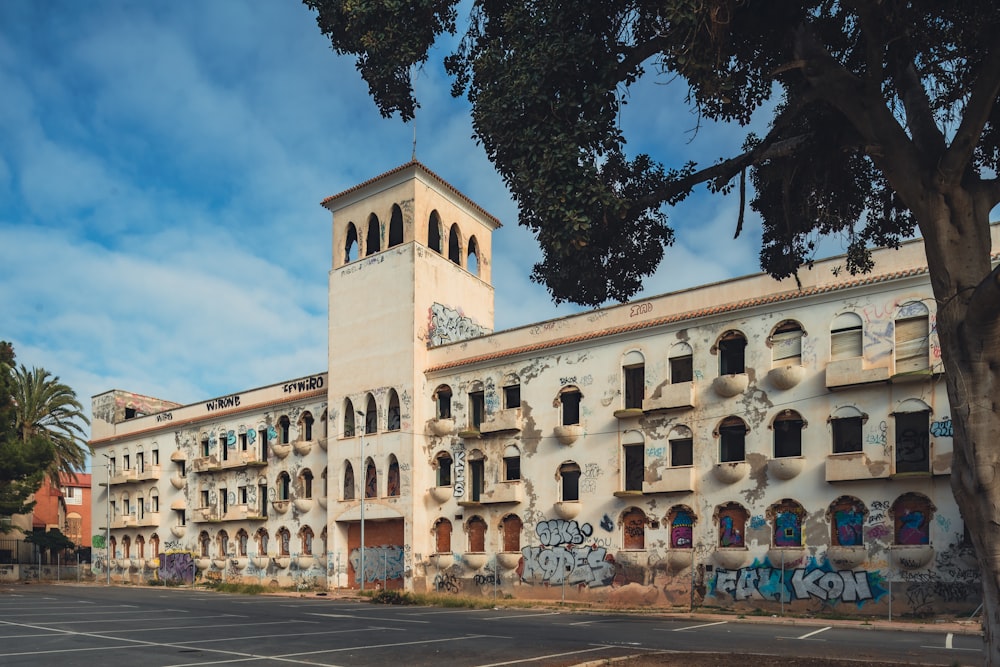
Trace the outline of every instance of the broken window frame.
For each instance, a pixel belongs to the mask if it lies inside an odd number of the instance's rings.
[[[793,458],[802,456],[802,433],[805,426],[805,422],[799,413],[793,410],[784,410],[775,417],[772,423],[773,458]]]
[[[742,332],[734,330],[727,332],[720,337],[717,347],[719,358],[719,376],[742,374],[746,372],[746,353],[747,341],[746,337]]]
[[[719,446],[719,463],[741,462],[746,460],[746,441],[747,427],[744,421],[739,417],[731,416],[723,419],[718,428]]]

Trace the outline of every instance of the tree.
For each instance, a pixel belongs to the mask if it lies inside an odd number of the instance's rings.
[[[73,549],[77,546],[58,529],[54,528],[47,531],[37,531],[29,533],[26,537],[24,541],[34,544],[43,552],[47,552],[53,554]]]
[[[453,94],[469,96],[475,134],[518,202],[520,223],[535,231],[544,256],[532,274],[556,299],[591,305],[631,296],[658,264],[672,235],[663,210],[704,182],[713,192],[738,187],[744,202],[747,175],[755,188],[749,205],[761,214],[763,227],[762,267],[776,277],[790,276],[811,259],[817,234],[841,234],[849,240],[847,267],[852,272],[871,270],[871,246],[895,246],[918,228],[925,245],[954,430],[953,491],[974,543],[983,575],[987,664],[1000,664],[1000,514],[1000,413],[993,398],[1000,389],[1000,274],[991,261],[989,213],[1000,201],[1000,113],[996,104],[1000,85],[1000,4],[987,0],[919,0],[772,2],[760,0],[644,1],[485,0],[473,3],[466,33],[444,65],[455,78]],[[403,3],[305,0],[338,53],[357,55],[357,65],[382,113],[411,119],[416,107],[410,77],[440,34],[456,32],[457,1],[421,0]],[[755,109],[773,108],[769,129],[708,166],[688,164],[665,168],[648,155],[628,156],[617,118],[629,87],[645,75],[688,88],[688,100],[701,117],[747,125]]]
[[[44,369],[34,368],[30,371],[22,364],[13,374],[12,393],[17,434],[24,444],[39,437],[53,449],[53,460],[46,472],[54,489],[61,487],[60,474],[72,475],[85,469],[88,455],[93,455],[93,450],[84,438],[84,430],[80,424],[90,424],[74,391]]]
[[[21,439],[16,428],[15,406],[11,398],[11,389],[13,374],[14,351],[9,343],[0,340],[0,517],[29,513],[35,504],[31,497],[40,486],[46,471],[54,460],[52,448],[41,438],[31,438],[26,441]],[[10,532],[10,525],[0,521],[0,534]]]

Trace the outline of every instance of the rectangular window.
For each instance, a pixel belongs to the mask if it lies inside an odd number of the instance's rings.
[[[929,365],[929,345],[928,320],[926,316],[895,321],[895,345],[896,373],[913,372],[927,369]]]
[[[674,384],[689,382],[693,381],[693,358],[690,354],[685,356],[675,357],[670,359],[670,365],[671,383]]]
[[[520,385],[511,385],[503,387],[504,405],[505,409],[521,408]]]
[[[200,508],[208,508],[210,505],[209,500],[210,502],[210,492],[207,490],[202,490],[200,495],[201,501]]]
[[[452,461],[450,457],[442,456],[437,459],[438,466],[437,471],[437,486],[451,486],[451,471]]]
[[[693,466],[693,440],[689,438],[670,440],[670,463],[672,467]]]
[[[224,514],[228,512],[228,494],[226,488],[221,488],[219,491],[219,496],[221,503],[221,513]]]
[[[797,457],[801,456],[802,436],[802,429],[803,423],[801,419],[776,419],[773,426],[774,432],[774,454],[775,458],[791,457]]]
[[[733,336],[719,341],[720,369],[720,375],[741,374],[745,372],[745,355],[746,339],[741,336]]]
[[[479,502],[481,494],[484,490],[485,482],[484,459],[474,459],[469,462],[470,467],[471,485],[471,500],[475,502]]]
[[[159,513],[159,503],[158,496],[154,496],[156,495],[150,497],[151,512],[155,513]]]
[[[579,467],[574,464],[565,465],[560,469],[561,483],[562,501],[579,501],[579,480],[581,473]]]
[[[624,489],[627,491],[642,491],[644,472],[644,445],[630,445],[624,447]]]
[[[521,479],[520,456],[504,457],[505,481],[513,481]]]
[[[478,430],[482,422],[485,408],[484,395],[483,391],[469,392],[470,418],[469,426],[473,429]]]
[[[201,449],[202,457],[206,457],[210,455],[210,444],[208,438],[201,440]]]
[[[182,460],[177,462],[179,470],[179,476],[183,478],[186,477],[186,462]]]
[[[155,466],[155,465],[159,465],[159,454],[158,449],[151,450],[151,464]]]
[[[238,502],[242,505],[246,505],[248,501],[248,495],[247,486],[239,486],[238,489]]]
[[[144,454],[140,451],[136,456],[136,466],[137,470],[141,473],[145,471],[144,464]]]
[[[177,509],[179,510],[175,510],[177,521],[177,526],[186,526],[186,521],[185,510],[181,509]]]
[[[560,399],[562,406],[562,424],[567,425],[580,424],[580,410],[581,394],[577,391],[566,391],[561,394]]]
[[[123,463],[123,471],[124,469],[126,471],[130,469],[130,456],[126,454],[127,455],[123,455],[122,459]]]
[[[644,381],[645,383],[644,365],[624,367],[624,377],[625,409],[631,409],[636,408],[641,409],[645,391]]]
[[[248,451],[248,438],[247,433],[239,433],[239,437],[240,451],[244,452]]]
[[[929,413],[925,411],[909,413],[895,413],[895,445],[896,473],[923,472],[930,472],[929,449]]]
[[[833,436],[833,453],[836,454],[862,451],[863,447],[862,432],[862,417],[849,417],[845,418],[832,419],[831,421]]]
[[[720,428],[720,462],[736,462],[745,460],[745,438],[746,430],[743,424],[729,426],[724,426]]]
[[[841,329],[836,329],[831,332],[831,358],[834,360],[840,360],[861,357],[863,353],[863,334],[861,325],[857,324]]]
[[[437,390],[435,398],[436,398],[437,416],[440,419],[449,419],[452,417],[451,408],[451,401],[452,395],[450,389],[443,387]]]

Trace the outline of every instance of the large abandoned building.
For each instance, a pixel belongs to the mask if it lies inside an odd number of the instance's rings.
[[[385,587],[449,593],[591,600],[642,605],[820,609],[833,606],[846,613],[924,613],[975,608],[980,598],[978,569],[949,485],[953,440],[926,262],[919,241],[876,253],[875,272],[862,277],[846,274],[842,257],[819,262],[796,283],[754,275],[494,333],[492,236],[500,222],[418,162],[411,162],[323,201],[333,217],[328,366],[314,374],[185,406],[114,389],[92,399],[96,483],[108,469],[107,490],[93,493],[93,516],[111,515],[107,561],[95,547],[95,560],[116,579],[195,577],[319,587]]]

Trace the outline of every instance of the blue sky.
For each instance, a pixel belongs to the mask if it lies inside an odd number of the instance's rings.
[[[326,280],[331,263],[330,218],[319,201],[410,160],[414,128],[379,116],[351,59],[335,56],[307,8],[294,0],[185,2],[150,0],[144,2],[3,0],[0,4],[0,296],[4,315],[0,338],[13,341],[20,364],[45,367],[73,387],[89,411],[90,397],[114,387],[187,403],[325,370]],[[418,78],[417,158],[505,223],[493,241],[497,330],[572,313],[573,307],[553,307],[544,289],[528,280],[532,264],[540,257],[532,237],[516,225],[516,210],[500,178],[471,138],[467,101],[451,99],[440,65],[442,47]],[[743,237],[733,241],[738,199],[701,192],[669,213],[678,241],[645,291],[654,294],[757,271],[760,233],[752,214]],[[706,125],[693,138],[695,119],[683,104],[684,88],[651,82],[635,88],[621,118],[632,150],[648,152],[673,167],[693,158],[707,164],[742,144],[742,129]]]

